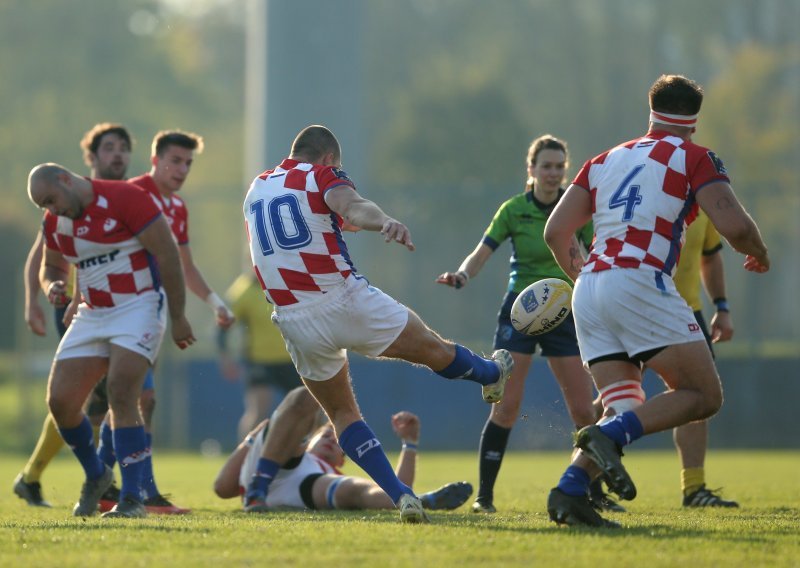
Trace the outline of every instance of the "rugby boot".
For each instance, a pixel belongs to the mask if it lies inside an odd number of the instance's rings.
[[[109,511],[102,514],[102,518],[145,518],[147,515],[147,511],[144,504],[140,501],[128,495],[126,495]]]
[[[548,495],[547,508],[550,519],[560,525],[600,527],[607,528],[621,528],[617,522],[602,518],[590,503],[587,496],[569,496],[557,488],[553,488]]]
[[[23,473],[20,473],[14,481],[13,490],[16,495],[27,502],[27,505],[50,508],[51,504],[42,497],[40,482],[34,482],[28,483],[24,481]]]
[[[700,488],[690,494],[683,497],[683,506],[699,508],[704,507],[715,507],[736,508],[740,506],[737,502],[730,500],[725,500],[718,494],[719,490],[715,490],[707,489],[703,483]]]
[[[445,485],[438,489],[419,496],[424,508],[434,510],[450,510],[458,508],[466,502],[473,492],[472,484],[463,481],[452,483]]]
[[[500,349],[493,352],[491,358],[498,367],[500,372],[498,380],[494,383],[482,387],[482,395],[485,402],[490,403],[497,403],[501,401],[503,397],[506,384],[511,374],[513,367],[513,360],[509,352],[504,349]]]
[[[491,501],[478,499],[471,505],[471,510],[473,513],[486,514],[492,514],[497,512],[496,508]]]
[[[622,452],[618,445],[610,438],[603,434],[599,427],[594,424],[580,429],[575,435],[575,447],[580,448],[588,458],[592,460],[603,472],[610,489],[622,499],[631,500],[636,497],[636,487],[621,461]]]
[[[403,494],[398,501],[396,505],[400,512],[400,519],[402,523],[418,524],[429,523],[430,519],[424,510],[421,500],[412,494]]]
[[[589,487],[589,500],[591,505],[599,512],[605,511],[616,512],[626,512],[625,508],[611,498],[603,489],[601,476],[591,483]]]
[[[105,471],[98,479],[92,480],[85,480],[82,487],[80,497],[73,509],[73,516],[85,517],[94,515],[97,510],[100,498],[113,482],[113,471],[105,465]]]

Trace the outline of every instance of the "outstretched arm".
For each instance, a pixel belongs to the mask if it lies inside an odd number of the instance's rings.
[[[233,325],[235,318],[231,311],[224,302],[209,286],[199,269],[194,262],[189,243],[177,246],[180,256],[187,288],[203,301],[209,304],[214,312],[217,325],[221,328],[226,329]]]
[[[395,472],[399,480],[412,488],[415,476],[416,461],[420,430],[420,422],[418,417],[412,413],[407,411],[401,411],[391,417],[392,428],[403,443],[396,468]]]
[[[408,228],[402,223],[384,213],[378,205],[358,194],[355,190],[348,186],[340,186],[327,191],[324,198],[327,204],[332,210],[343,218],[346,224],[369,231],[378,231],[383,234],[386,242],[395,241],[403,245],[411,251],[415,250]]]
[[[469,280],[477,275],[493,252],[493,249],[481,241],[477,246],[463,261],[456,272],[446,272],[438,276],[436,280],[437,283],[444,284],[459,289],[465,285]]]

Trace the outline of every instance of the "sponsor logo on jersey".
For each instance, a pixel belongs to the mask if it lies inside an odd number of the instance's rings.
[[[105,232],[109,232],[114,229],[118,222],[114,219],[110,219],[109,217],[104,223],[103,228]]]
[[[688,328],[690,332],[695,333],[699,332],[701,331],[700,326],[696,323],[692,322],[694,323],[688,323]]]
[[[78,262],[78,267],[82,269],[93,266],[95,266],[109,263],[114,261],[120,251],[118,248],[108,253],[99,255],[82,260]]]
[[[89,227],[85,226],[80,226],[82,227],[78,227],[76,231],[76,235],[80,237],[86,235],[89,231]]]
[[[332,171],[337,178],[340,179],[345,180],[351,183],[352,183],[352,181],[344,170],[337,168],[332,168]]]
[[[727,171],[721,159],[713,152],[709,150],[707,153],[713,164],[718,174],[727,175]]]

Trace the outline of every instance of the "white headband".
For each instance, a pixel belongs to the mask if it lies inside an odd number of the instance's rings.
[[[651,109],[649,118],[650,122],[685,127],[695,127],[699,114],[689,115],[667,114],[659,111],[655,111]]]

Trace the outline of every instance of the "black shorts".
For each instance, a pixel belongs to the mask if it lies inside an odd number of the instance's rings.
[[[557,328],[540,335],[527,335],[519,332],[513,328],[510,318],[511,307],[519,293],[509,291],[504,298],[503,303],[498,314],[498,324],[495,332],[494,343],[494,349],[506,349],[512,352],[528,354],[534,354],[537,344],[543,357],[557,357],[576,356],[580,355],[576,334],[574,320],[571,313]]]
[[[265,386],[278,388],[286,392],[303,385],[293,363],[260,364],[252,363],[247,363],[246,368],[246,387]]]

